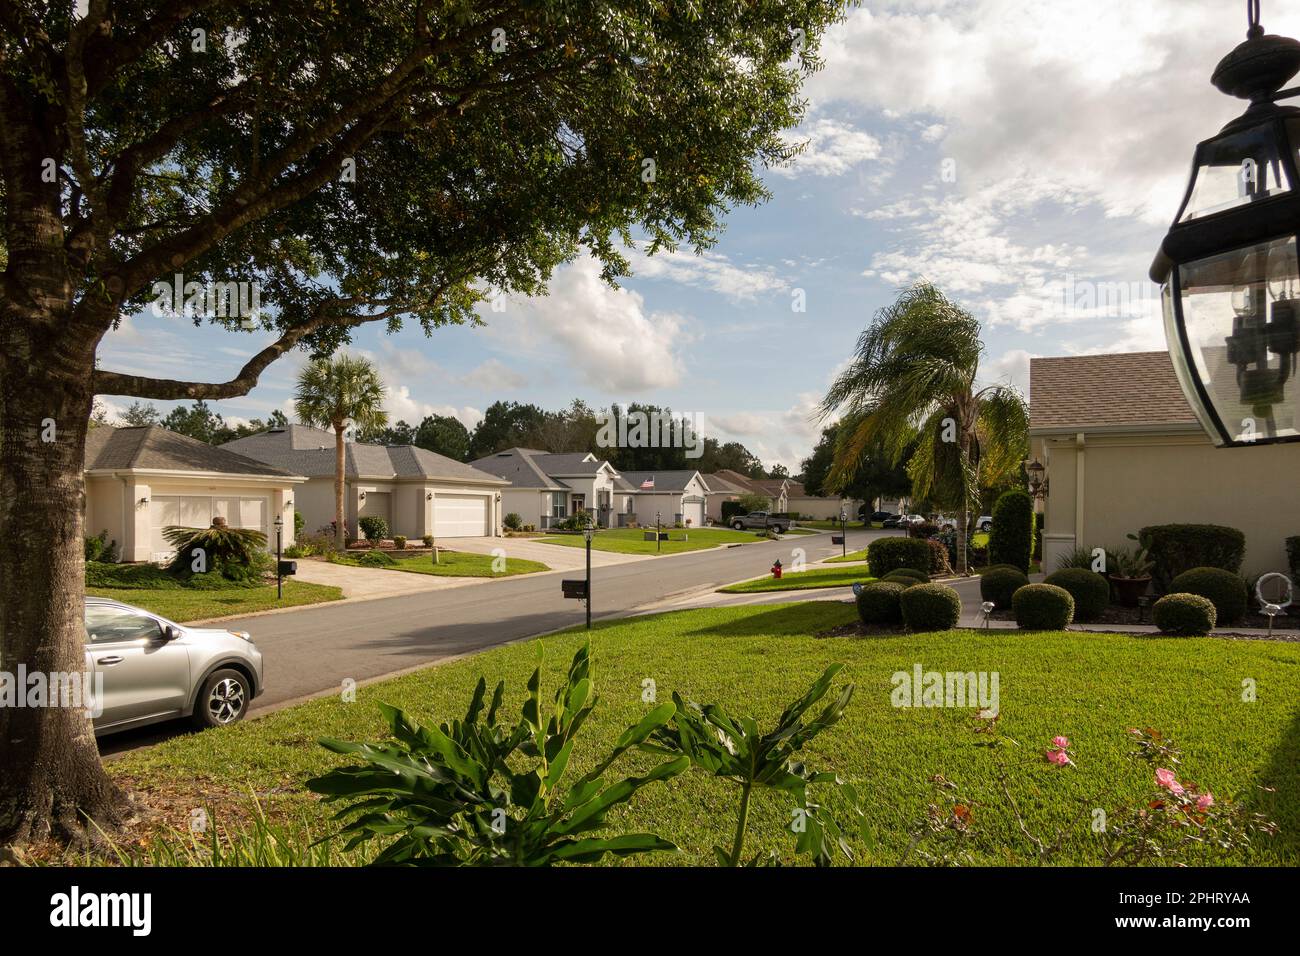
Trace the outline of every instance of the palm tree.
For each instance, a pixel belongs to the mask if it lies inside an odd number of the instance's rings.
[[[859,339],[853,361],[837,378],[820,405],[823,419],[839,412],[842,418],[827,486],[850,481],[867,449],[882,446],[896,465],[916,442],[908,467],[915,495],[958,510],[957,565],[962,574],[967,571],[967,529],[981,483],[995,484],[1015,474],[1028,449],[1028,412],[1023,398],[1013,387],[997,384],[977,389],[979,361],[984,350],[978,321],[924,280],[902,293],[895,302],[879,311]]]
[[[303,424],[334,429],[336,438],[335,508],[335,539],[337,549],[342,550],[346,547],[344,491],[345,473],[345,451],[344,432],[350,421],[358,431],[365,432],[384,427],[389,419],[383,407],[386,389],[375,366],[364,358],[340,355],[334,359],[322,358],[311,361],[299,374],[295,399],[296,415]]]

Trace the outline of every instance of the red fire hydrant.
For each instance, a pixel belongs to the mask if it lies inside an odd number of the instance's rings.
[[[781,562],[777,559],[771,569],[774,578],[779,580],[782,576],[782,567]]]

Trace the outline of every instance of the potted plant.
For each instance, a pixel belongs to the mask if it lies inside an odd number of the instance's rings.
[[[1142,596],[1146,594],[1152,579],[1151,572],[1153,565],[1147,548],[1139,543],[1137,547],[1122,549],[1110,555],[1110,570],[1108,576],[1115,588],[1119,603],[1125,607],[1137,607]],[[1132,534],[1127,536],[1134,541],[1139,540]]]

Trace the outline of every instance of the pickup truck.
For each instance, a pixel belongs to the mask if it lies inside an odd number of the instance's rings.
[[[783,535],[790,527],[790,521],[788,515],[763,512],[751,512],[745,515],[734,515],[731,519],[731,527],[736,530],[763,529],[771,529]]]

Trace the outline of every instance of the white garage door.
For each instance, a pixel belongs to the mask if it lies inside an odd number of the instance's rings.
[[[256,530],[268,534],[267,516],[269,511],[269,500],[263,497],[159,495],[150,499],[151,529],[151,557],[155,560],[166,560],[173,550],[161,533],[166,526],[179,526],[193,528],[205,528],[211,525],[214,516],[226,517],[229,526]]]
[[[484,496],[438,494],[435,498],[434,529],[437,538],[483,536],[491,533],[487,525],[488,519],[488,499]]]
[[[689,498],[683,500],[683,519],[691,521],[689,527],[695,528],[699,528],[704,525],[705,503],[703,499],[694,500]]]

